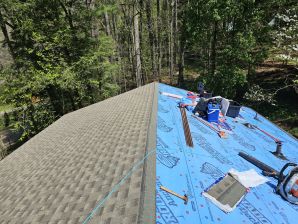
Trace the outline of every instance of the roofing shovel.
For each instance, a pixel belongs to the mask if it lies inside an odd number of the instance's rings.
[[[239,156],[240,156],[246,160],[262,170],[263,175],[273,177],[278,180],[278,183],[276,189],[276,193],[280,195],[285,200],[290,202],[291,203],[298,205],[298,168],[297,164],[293,163],[289,163],[285,164],[283,168],[279,171],[276,170],[262,162],[251,156],[243,152],[239,152]],[[284,175],[285,170],[290,167],[293,167],[289,171],[287,175]]]

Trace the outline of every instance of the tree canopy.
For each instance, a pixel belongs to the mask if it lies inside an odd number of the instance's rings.
[[[185,60],[191,61],[194,57],[198,72],[197,80],[203,81],[210,91],[231,98],[244,95],[249,89],[250,81],[254,79],[255,67],[262,62],[274,51],[287,60],[297,60],[298,42],[298,32],[297,1],[293,0],[179,0],[47,0],[0,0],[0,25],[4,40],[2,44],[8,49],[13,63],[1,67],[0,80],[4,80],[0,87],[4,89],[0,99],[18,109],[19,119],[16,126],[24,131],[23,137],[27,138],[34,135],[64,114],[149,82],[162,80],[182,87],[185,83]]]

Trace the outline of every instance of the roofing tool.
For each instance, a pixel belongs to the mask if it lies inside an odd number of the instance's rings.
[[[165,191],[183,200],[184,200],[184,204],[187,204],[188,202],[188,197],[185,193],[184,196],[182,196],[171,190],[163,186],[160,186],[160,189]]]
[[[266,135],[273,139],[276,143],[278,142],[282,142],[277,138],[276,138],[267,132],[262,129],[261,129],[258,127],[254,125],[255,128],[262,132]]]
[[[174,98],[178,99],[182,99],[183,97],[181,95],[173,94],[165,92],[158,92],[162,95],[163,95]]]
[[[225,132],[220,130],[216,128],[211,124],[203,119],[197,116],[193,115],[191,116],[193,117],[202,123],[207,126],[212,130],[216,132],[219,136],[219,137],[223,138],[227,138],[228,137],[226,133]]]
[[[180,111],[181,113],[183,126],[185,138],[186,143],[189,147],[193,147],[194,146],[193,143],[191,134],[188,121],[187,118],[185,110],[185,108],[180,106]]]
[[[273,168],[258,160],[252,156],[249,155],[243,152],[239,152],[239,154],[237,154],[246,160],[262,170],[263,171],[269,174],[269,173],[275,175],[273,176],[279,175],[279,172],[274,169]]]
[[[255,120],[260,121],[259,117],[258,119],[258,114],[257,111],[254,117]]]
[[[280,172],[251,156],[243,152],[239,152],[239,154],[238,155],[262,170],[263,175],[273,177],[278,180],[278,183],[276,189],[276,193],[280,195],[285,200],[298,205],[298,168],[297,164],[293,163],[286,163]],[[293,167],[288,173],[287,175],[284,175],[284,171],[289,167]]]
[[[264,130],[255,125],[253,125],[249,123],[244,123],[245,126],[251,129],[256,129],[260,131],[275,141],[276,145],[276,151],[272,152],[271,153],[275,156],[283,160],[287,160],[287,159],[283,154],[281,150],[282,148],[282,141],[272,135]]]

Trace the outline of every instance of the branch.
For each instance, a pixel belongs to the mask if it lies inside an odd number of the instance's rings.
[[[294,84],[289,84],[291,85],[287,85],[280,88],[276,90],[273,94],[275,95],[280,91],[289,87],[293,87],[295,90],[297,94],[298,92],[298,85]]]
[[[4,23],[13,29],[16,27],[14,26],[10,23],[8,21],[4,21],[6,22]]]

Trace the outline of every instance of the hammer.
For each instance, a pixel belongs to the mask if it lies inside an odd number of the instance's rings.
[[[184,200],[184,204],[187,204],[188,202],[188,197],[185,193],[184,196],[182,196],[174,192],[173,191],[162,186],[160,186],[160,189],[165,191],[183,200]]]

